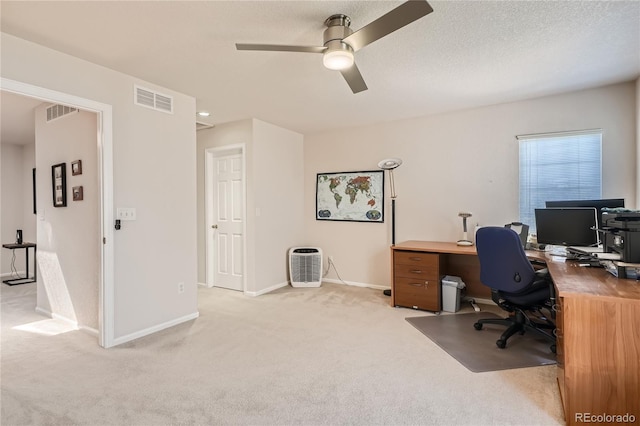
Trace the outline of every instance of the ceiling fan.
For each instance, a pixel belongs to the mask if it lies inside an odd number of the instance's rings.
[[[426,0],[412,0],[406,2],[365,26],[354,32],[350,27],[351,19],[343,14],[335,14],[325,20],[326,29],[323,36],[323,46],[308,46],[236,43],[237,50],[271,51],[318,53],[323,53],[323,63],[326,68],[340,71],[354,94],[368,89],[354,61],[354,53],[362,48],[432,12],[432,8]]]

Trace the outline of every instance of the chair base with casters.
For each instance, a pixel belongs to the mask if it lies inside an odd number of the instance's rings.
[[[556,354],[556,347],[555,326],[554,322],[543,313],[543,309],[548,310],[553,318],[553,309],[548,303],[538,306],[527,305],[526,307],[505,301],[501,292],[492,290],[492,299],[504,310],[511,313],[509,317],[500,319],[494,318],[481,319],[474,323],[475,330],[481,330],[484,324],[494,324],[507,326],[507,328],[496,342],[497,346],[502,349],[506,347],[508,339],[516,333],[522,335],[528,332],[541,336],[551,343],[550,350]],[[541,285],[548,286],[548,282]]]

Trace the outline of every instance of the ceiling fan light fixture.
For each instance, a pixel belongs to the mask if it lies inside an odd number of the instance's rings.
[[[346,44],[342,43],[340,44],[345,47],[343,47],[336,49],[328,49],[323,55],[323,63],[326,68],[333,70],[342,70],[350,68],[354,63],[354,56],[352,51]]]

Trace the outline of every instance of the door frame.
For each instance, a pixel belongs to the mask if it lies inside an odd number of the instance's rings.
[[[243,142],[242,144],[234,144],[205,149],[205,171],[204,175],[205,201],[204,205],[205,223],[204,235],[205,241],[205,279],[206,287],[210,288],[215,286],[214,278],[216,265],[215,262],[215,248],[212,239],[208,236],[213,220],[215,197],[213,196],[215,188],[212,187],[213,172],[213,168],[216,158],[240,153],[242,165],[243,210],[242,208],[243,220],[242,228],[243,230],[242,241],[243,251],[242,249],[243,263],[242,272],[243,276],[242,281],[242,291],[246,294],[247,284],[247,197],[246,147]]]
[[[99,265],[100,269],[98,276],[99,283],[98,300],[98,342],[101,347],[108,348],[114,345],[114,241],[113,220],[113,157],[112,153],[113,131],[112,124],[113,118],[111,105],[18,81],[2,77],[0,81],[0,88],[5,91],[24,96],[41,100],[45,102],[59,103],[95,113],[97,117],[97,141],[98,179],[100,210],[100,219],[102,240]]]

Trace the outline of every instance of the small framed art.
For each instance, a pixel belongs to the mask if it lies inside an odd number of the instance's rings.
[[[73,201],[79,201],[83,200],[83,186],[76,186],[72,188],[72,195]]]
[[[76,160],[71,163],[72,176],[79,175],[83,174],[82,173],[82,161],[80,160]]]
[[[52,166],[52,182],[53,204],[54,207],[67,207],[66,180],[66,163],[61,163]]]

